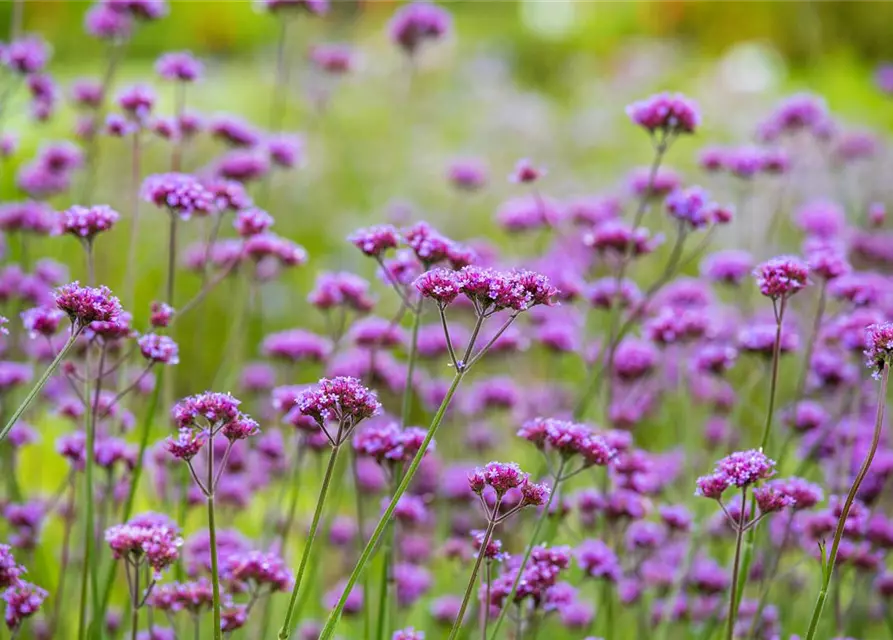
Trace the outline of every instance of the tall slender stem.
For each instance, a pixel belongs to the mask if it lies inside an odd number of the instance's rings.
[[[125,280],[125,300],[132,306],[135,302],[136,257],[139,240],[139,216],[141,199],[139,195],[139,187],[141,171],[141,129],[137,128],[132,136],[131,159],[131,180],[130,185],[132,198],[130,204],[131,212],[129,246]]]
[[[139,571],[139,565],[134,565],[133,582],[131,586],[131,640],[137,640],[139,622],[140,597],[139,586],[140,582]]]
[[[278,634],[279,640],[286,640],[291,632],[292,620],[301,584],[310,556],[333,475],[341,443],[339,433],[339,441],[337,446],[332,447],[320,490],[311,526],[303,551],[286,615]],[[349,593],[349,587],[346,592]]]
[[[772,367],[770,385],[770,391],[766,419],[759,449],[764,450],[767,446],[770,435],[774,412],[776,396],[780,355],[781,338],[783,323],[783,319],[786,303],[786,297],[783,296],[780,301],[776,318],[777,322],[775,340],[773,351]]]
[[[415,366],[417,358],[417,347],[419,331],[421,319],[421,304],[420,306],[413,309],[413,322],[408,359],[406,379],[402,400],[401,419],[401,426],[405,428],[408,423],[412,409],[413,403],[414,378]]]
[[[74,521],[73,515],[75,511],[76,477],[72,474],[69,480],[70,501],[63,513],[64,524],[61,561],[56,590],[52,621],[50,625],[50,637],[54,635],[60,624],[62,604],[64,600],[66,580],[69,570],[71,546],[71,537]]]
[[[94,538],[93,522],[94,516],[93,481],[94,443],[95,436],[92,417],[93,409],[90,390],[89,351],[88,347],[87,369],[85,377],[85,413],[84,417],[86,434],[85,449],[84,497],[86,502],[83,562],[81,577],[78,639],[83,640],[87,637],[88,625],[87,615],[91,567],[94,565],[92,557]]]
[[[166,300],[169,305],[174,306],[174,294],[176,266],[177,237],[178,215],[173,211],[169,211],[168,267],[166,286]]]
[[[832,577],[841,540],[842,539],[848,516],[859,489],[870,468],[877,450],[880,438],[884,417],[890,364],[885,361],[881,376],[881,382],[878,393],[875,426],[871,446],[861,467],[848,493],[839,517],[830,553],[823,566],[824,572],[822,586],[815,605],[805,640],[814,640],[827,597],[828,590]]]
[[[219,569],[214,502],[215,495],[214,472],[214,450],[213,443],[208,443],[207,499],[209,540],[211,559],[211,570],[213,605],[213,621],[214,625],[213,636],[215,640],[221,640],[222,636],[221,621],[221,603]]]
[[[485,568],[485,595],[482,606],[482,611],[481,636],[482,640],[486,640],[490,614],[490,598],[492,578],[492,561],[488,558]]]
[[[495,640],[498,636],[499,630],[507,614],[510,605],[514,598],[523,576],[523,572],[531,556],[538,537],[543,525],[548,518],[551,506],[558,492],[560,483],[563,479],[563,473],[566,463],[563,459],[554,477],[555,481],[548,500],[537,520],[529,543],[526,548],[524,556],[521,563],[518,567],[516,576],[509,594],[504,600],[504,604],[494,626],[490,639]]]
[[[474,565],[467,585],[459,611],[453,625],[449,636],[449,640],[454,640],[459,632],[461,628],[470,598],[476,584],[479,570],[497,522],[497,515],[501,500],[498,499],[489,518],[488,526],[486,530]],[[488,608],[488,602],[483,605]]]
[[[81,329],[73,325],[69,339],[37,382],[7,422],[0,433],[0,443],[5,439],[8,433],[41,390],[72,347],[80,334]]]
[[[464,375],[464,371],[457,371],[445,396],[428,429],[427,434],[384,513],[381,517],[346,583],[345,588],[338,602],[329,615],[321,636],[319,640],[330,640],[333,636],[350,593],[365,568],[380,540],[388,523],[392,517],[398,502],[408,488],[414,477],[428,448],[436,433]]]
[[[728,640],[733,640],[737,611],[738,596],[737,591],[739,587],[738,583],[742,545],[744,530],[744,521],[747,513],[746,502],[747,492],[745,487],[742,491],[741,511],[739,517],[736,534],[736,543],[729,603],[727,636]]]

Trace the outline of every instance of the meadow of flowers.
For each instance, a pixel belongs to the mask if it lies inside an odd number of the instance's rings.
[[[340,211],[300,212],[313,223],[295,227],[294,188],[325,190],[326,170],[299,182],[322,142],[340,145],[333,161],[350,174],[350,148],[332,116],[344,82],[377,66],[353,44],[313,42],[305,59],[292,56],[295,28],[305,35],[327,20],[327,0],[258,0],[254,19],[276,24],[272,55],[261,61],[275,81],[252,84],[268,115],[260,119],[195,108],[215,103],[216,68],[186,50],[165,53],[139,78],[123,77],[130,41],[159,21],[177,21],[177,7],[162,0],[98,0],[85,11],[83,38],[101,41],[105,57],[93,76],[61,84],[52,75],[52,44],[22,29],[22,13],[41,5],[10,2],[12,33],[0,46],[0,313],[0,583],[8,635],[14,638],[263,638],[413,640],[461,639],[867,639],[893,637],[893,569],[887,569],[893,522],[886,484],[893,471],[893,444],[884,414],[893,349],[893,237],[888,218],[890,154],[884,135],[845,124],[819,95],[798,92],[755,117],[749,136],[716,144],[702,135],[710,120],[729,117],[677,92],[644,93],[628,105],[600,98],[627,131],[629,172],[621,184],[593,190],[574,162],[457,153],[434,178],[446,216],[403,201],[398,183],[357,187],[392,200],[386,210],[355,215],[356,227],[342,232]],[[445,6],[416,2],[396,6],[385,33],[400,61],[382,87],[394,117],[439,126],[421,86],[439,50],[457,41],[453,19]],[[291,85],[315,73],[312,115],[302,133],[290,129],[299,100]],[[893,66],[880,68],[870,90],[893,97]],[[490,209],[481,202],[489,191],[505,195]],[[425,130],[413,127],[413,145],[425,147]],[[501,104],[489,117],[503,119],[513,106]],[[58,119],[74,127],[58,137]],[[686,179],[672,166],[691,164]]]

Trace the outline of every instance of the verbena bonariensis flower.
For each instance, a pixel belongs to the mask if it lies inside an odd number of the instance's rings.
[[[114,559],[124,559],[134,565],[141,565],[144,560],[154,573],[156,580],[160,578],[162,572],[177,560],[183,541],[177,529],[170,520],[157,514],[143,514],[133,518],[126,523],[109,527],[105,532],[105,539],[112,551]]]
[[[39,335],[48,337],[54,335],[58,330],[60,324],[65,315],[61,310],[49,307],[36,307],[21,312],[22,324],[32,339]]]
[[[302,392],[296,401],[295,405],[301,414],[313,418],[321,428],[326,429],[326,422],[338,422],[339,430],[343,430],[342,436],[346,436],[360,422],[375,415],[381,407],[374,392],[366,388],[359,380],[349,377],[338,377],[331,379],[323,378],[314,386]]]
[[[186,83],[191,83],[200,79],[204,69],[202,62],[194,57],[190,52],[172,52],[161,55],[157,60],[155,64],[156,73],[161,77],[168,80],[173,80]]]
[[[447,177],[450,183],[459,190],[471,192],[480,190],[486,185],[488,177],[488,172],[486,164],[480,160],[472,158],[465,159],[457,159],[450,163],[447,172]]]
[[[641,227],[633,229],[623,221],[607,220],[582,236],[584,245],[591,248],[600,253],[612,256],[623,256],[628,254],[634,257],[645,255],[654,251],[663,242],[663,237],[659,235],[652,237],[648,229]]]
[[[257,146],[262,138],[261,133],[252,125],[240,118],[226,114],[219,114],[212,119],[209,126],[209,130],[212,136],[234,147],[241,147],[252,148]]]
[[[76,205],[63,212],[63,227],[64,231],[90,242],[98,233],[110,230],[118,220],[120,216],[117,211],[106,205],[100,205],[89,207]]]
[[[509,181],[520,184],[530,184],[545,176],[547,172],[545,169],[534,166],[531,160],[523,158],[517,162],[513,171],[509,177]]]
[[[380,317],[370,316],[359,319],[353,323],[348,333],[348,337],[356,346],[367,347],[390,348],[402,345],[406,340],[405,331],[398,324]],[[442,330],[438,327],[439,332],[442,336]]]
[[[390,38],[409,55],[414,55],[425,41],[437,41],[447,36],[451,30],[452,22],[450,14],[440,6],[427,2],[416,1],[399,8],[389,22],[388,29]]]
[[[157,363],[171,365],[179,364],[178,350],[178,346],[176,342],[168,336],[157,334],[147,334],[140,337],[138,341],[138,346],[143,357],[151,363]]]
[[[618,282],[616,277],[605,277],[592,282],[587,288],[583,294],[593,307],[610,311],[616,304],[623,308],[635,307],[642,299],[642,294],[635,282],[626,278]]]
[[[150,21],[159,19],[167,15],[169,9],[167,0],[103,0],[103,3],[111,9],[119,13],[128,15],[135,19],[143,21]]]
[[[54,294],[54,302],[59,309],[67,314],[73,325],[78,329],[82,329],[94,322],[115,322],[123,312],[119,301],[106,286],[101,286],[97,288],[80,286],[79,282],[76,281],[58,288]]]
[[[175,312],[174,308],[163,302],[154,301],[151,303],[150,314],[150,323],[153,328],[163,328],[169,325]]]
[[[496,213],[496,219],[502,228],[509,232],[516,233],[549,228],[553,227],[560,221],[562,214],[558,204],[553,200],[537,195],[528,195],[509,200],[500,205]]]
[[[780,256],[769,260],[758,266],[754,271],[757,284],[762,294],[775,300],[790,297],[809,284],[808,277],[808,266],[798,258],[790,256]]]
[[[246,553],[232,553],[224,561],[221,575],[236,591],[250,591],[256,593],[263,589],[269,592],[282,591],[288,591],[293,583],[293,577],[282,558],[274,552],[251,551]]]
[[[228,210],[237,212],[252,206],[252,200],[250,196],[247,192],[244,185],[236,181],[221,179],[211,179],[204,182],[204,186],[214,197],[215,205],[218,211],[224,212]]]
[[[425,437],[425,430],[413,426],[402,430],[396,422],[388,422],[371,423],[354,435],[353,446],[357,453],[373,458],[379,463],[403,464],[411,461],[419,450]],[[433,440],[425,452],[432,452],[436,446]]]
[[[4,544],[0,544],[0,590],[4,590],[10,587],[17,586],[20,582],[20,577],[26,570],[18,564],[13,556],[11,546]]]
[[[268,230],[274,223],[274,219],[270,214],[265,211],[255,207],[251,207],[238,212],[234,221],[233,225],[237,233],[243,237],[249,237],[260,234]]]
[[[692,101],[681,94],[661,93],[630,105],[626,109],[627,114],[634,123],[642,127],[650,133],[660,132],[664,137],[682,134],[692,134],[700,124],[700,114],[697,105]]]
[[[40,72],[48,62],[51,52],[48,44],[38,36],[27,36],[0,46],[0,64],[14,73],[28,75]]]
[[[224,425],[234,421],[240,416],[239,407],[240,401],[229,394],[214,392],[206,392],[185,398],[176,404],[171,413],[173,419],[178,428],[204,427],[203,421],[213,428],[218,429]]]
[[[347,307],[357,312],[364,313],[369,311],[374,307],[374,302],[369,292],[369,282],[361,277],[348,272],[322,272],[317,276],[316,285],[308,296],[308,301],[318,309],[325,310],[340,307]]]
[[[357,63],[356,54],[352,48],[348,45],[337,43],[324,43],[311,46],[309,52],[309,58],[315,67],[321,71],[334,75],[339,75],[346,74],[352,71]]]
[[[501,500],[510,490],[517,489],[520,493],[521,498],[515,510],[529,505],[538,506],[545,504],[549,497],[551,490],[547,484],[531,482],[528,474],[521,471],[516,463],[508,463],[491,462],[483,467],[477,469],[468,475],[468,481],[470,489],[479,496],[488,487],[495,492],[497,500]]]
[[[44,589],[28,582],[21,582],[7,589],[2,595],[6,603],[5,620],[6,625],[15,634],[25,620],[38,612],[49,593]]]
[[[665,204],[668,214],[673,218],[693,229],[701,228],[713,221],[711,217],[711,204],[708,193],[700,187],[695,186],[683,189],[679,188],[670,193],[665,200]]]
[[[57,229],[54,213],[45,203],[32,201],[12,202],[0,205],[0,229],[8,233],[15,232],[26,232],[38,235],[49,235]]]
[[[419,262],[427,268],[441,262],[450,262],[453,268],[457,269],[471,263],[467,261],[465,248],[440,233],[425,222],[419,222],[411,227],[401,230],[401,234],[407,245],[411,248]]]
[[[508,309],[519,312],[538,305],[553,305],[557,291],[545,276],[529,271],[500,272],[493,269],[468,266],[457,272],[444,269],[434,269],[421,275],[414,284],[422,296],[433,299],[439,306],[444,307],[453,302],[461,292],[473,303],[478,314],[483,317],[504,309]]]
[[[717,462],[712,474],[698,479],[696,495],[714,499],[719,499],[724,491],[730,487],[745,488],[750,486],[761,480],[771,477],[775,472],[775,462],[767,457],[760,450],[751,450],[735,452]]]
[[[806,130],[821,138],[826,137],[830,118],[825,100],[817,96],[805,93],[790,96],[781,102],[770,116],[758,127],[758,136],[765,141],[772,141],[778,139],[781,135]]]
[[[362,251],[365,255],[376,258],[380,258],[388,249],[397,248],[399,240],[399,235],[395,227],[391,225],[381,225],[359,229],[347,237],[349,241]]]
[[[141,191],[143,199],[159,207],[163,207],[184,219],[188,219],[193,215],[203,216],[212,213],[215,207],[215,198],[196,178],[190,175],[181,173],[153,174],[144,180]]]
[[[577,456],[583,459],[583,467],[593,465],[606,466],[616,457],[617,451],[610,444],[608,440],[585,425],[552,418],[536,418],[525,423],[518,432],[519,436],[545,451],[556,451],[565,462]]]
[[[873,376],[878,380],[886,368],[893,366],[893,322],[885,322],[880,324],[873,324],[866,328],[866,342],[867,346],[865,350],[866,365],[873,370]]]
[[[156,102],[157,97],[153,89],[144,84],[136,84],[125,88],[118,93],[117,98],[117,104],[125,113],[129,118],[139,123],[145,123],[151,114]]]
[[[149,600],[149,604],[153,609],[170,613],[175,613],[179,611],[185,611],[194,615],[211,610],[213,602],[213,590],[210,581],[203,577],[199,579],[183,583],[176,582],[159,586],[154,589]]]
[[[419,630],[415,630],[412,626],[407,628],[395,631],[391,639],[392,640],[425,640],[426,636],[425,632]]]
[[[328,357],[332,350],[332,342],[326,338],[302,329],[292,329],[268,335],[263,339],[262,350],[264,354],[275,358],[292,362],[309,361],[322,362]]]
[[[844,229],[846,225],[846,213],[837,203],[827,200],[813,200],[800,207],[794,214],[797,226],[810,236],[819,238],[828,239],[838,236]]]

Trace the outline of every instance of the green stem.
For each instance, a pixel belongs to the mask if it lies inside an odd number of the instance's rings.
[[[883,367],[878,395],[876,417],[874,432],[870,449],[852,485],[844,503],[843,508],[839,517],[830,553],[824,565],[823,583],[816,602],[805,640],[814,640],[827,596],[828,590],[832,577],[840,544],[850,510],[860,487],[872,463],[879,444],[885,409],[889,372],[889,363],[885,362]]]
[[[559,485],[563,478],[562,474],[566,463],[563,459],[555,475],[555,481],[548,500],[534,526],[534,530],[522,561],[517,570],[517,574],[508,595],[504,600],[503,606],[497,619],[494,625],[493,632],[490,636],[490,640],[494,640],[498,637],[499,630],[505,619],[510,605],[515,596],[523,575],[523,572],[531,556],[539,534],[543,525],[548,518],[551,505],[558,491]]]
[[[760,451],[765,450],[769,440],[774,412],[777,386],[782,328],[783,319],[786,303],[786,298],[782,296],[777,315],[777,321],[775,341],[773,349],[773,356],[769,398],[766,419],[760,445]]]
[[[489,519],[488,526],[485,532],[471,575],[469,579],[459,611],[450,633],[449,640],[455,639],[462,625],[469,601],[472,593],[477,582],[477,577],[491,537],[495,528],[497,520],[497,516],[501,500],[497,500]],[[485,602],[483,606],[488,607],[488,603]]]
[[[5,425],[0,433],[0,443],[5,439],[8,433],[44,386],[74,344],[80,334],[81,329],[73,325],[71,335],[69,339],[23,401],[19,406]]]
[[[746,504],[747,491],[745,486],[742,490],[741,512],[739,518],[736,535],[736,543],[731,586],[731,592],[729,602],[727,637],[728,640],[733,640],[739,600],[737,591],[739,587],[739,575],[742,545],[744,530],[744,521],[747,513]]]
[[[390,590],[390,579],[391,563],[395,541],[396,533],[396,522],[392,522],[388,529],[384,544],[380,578],[379,583],[380,587],[376,637],[379,640],[384,640],[388,625],[388,601],[391,595]],[[399,481],[399,477],[395,469],[395,480]],[[392,490],[396,490],[396,486],[392,486]],[[364,573],[364,580],[367,578]],[[368,600],[368,595],[364,600]],[[394,620],[390,621],[395,624]]]
[[[214,458],[213,443],[209,442],[208,447],[207,502],[208,516],[209,543],[211,559],[211,570],[213,605],[213,636],[215,640],[222,640],[221,617],[221,601],[218,557],[214,500]]]
[[[338,446],[332,447],[327,466],[320,490],[310,530],[303,551],[286,615],[278,634],[279,640],[286,640],[291,632],[292,620],[299,591],[319,525],[326,498],[332,478],[340,448],[340,433],[339,435]],[[349,593],[352,585],[344,592]]]
[[[384,513],[380,519],[370,539],[367,543],[350,576],[341,597],[329,616],[319,640],[330,640],[333,636],[348,597],[371,557],[381,538],[396,508],[397,504],[410,485],[435,434],[442,421],[448,407],[453,398],[464,375],[465,371],[457,371],[445,396],[429,427],[427,434]]]
[[[407,425],[411,414],[413,402],[414,375],[416,360],[418,339],[421,317],[421,311],[420,306],[413,309],[413,323],[408,360],[406,380],[402,401],[401,420],[401,424],[404,429]]]
[[[78,640],[85,640],[88,631],[87,608],[87,601],[89,596],[90,574],[94,563],[92,559],[94,536],[94,513],[93,480],[94,446],[95,433],[93,426],[93,404],[91,400],[89,365],[88,355],[84,394],[86,439],[84,452],[85,460],[84,489],[86,502],[83,563],[81,577]]]

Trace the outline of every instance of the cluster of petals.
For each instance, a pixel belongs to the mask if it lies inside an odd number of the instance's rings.
[[[754,449],[735,452],[717,462],[712,474],[708,476],[703,476],[697,480],[697,495],[708,498],[719,499],[723,492],[730,487],[745,488],[770,477],[775,474],[775,462],[767,457],[759,450]]]
[[[494,269],[474,266],[467,266],[458,271],[439,268],[424,273],[415,282],[416,288],[422,296],[433,300],[441,306],[445,306],[453,302],[461,292],[474,303],[480,313],[490,313],[505,309],[523,311],[538,305],[551,306],[558,291],[550,283],[546,276],[530,271],[498,271]]]
[[[580,455],[587,465],[607,466],[617,455],[617,451],[606,438],[594,431],[586,425],[553,418],[536,418],[525,423],[518,432],[519,436],[535,445],[539,449],[557,451],[565,460]]]
[[[442,39],[450,32],[452,24],[451,16],[445,9],[432,3],[421,1],[417,1],[402,6],[392,17],[388,27],[389,35],[392,41],[410,55],[415,54],[424,42]]]
[[[131,562],[140,563],[144,558],[157,576],[165,569],[175,562],[179,554],[179,549],[183,542],[176,527],[165,517],[152,514],[144,514],[133,518],[129,522],[109,527],[105,532],[105,539],[116,559],[129,558]]]
[[[313,418],[321,427],[331,421],[353,426],[363,420],[373,416],[381,409],[375,393],[366,388],[357,378],[340,376],[342,377],[320,379],[318,383],[302,392],[296,399],[295,406],[301,414]]]
[[[758,266],[754,272],[757,285],[763,295],[775,299],[779,299],[793,295],[806,286],[809,282],[808,278],[809,272],[808,266],[798,258],[790,256],[780,256],[769,260]]]
[[[94,287],[83,287],[76,281],[58,288],[54,295],[54,300],[57,307],[68,315],[69,319],[79,327],[84,327],[94,322],[112,322],[118,319],[123,312],[119,301],[106,286]]]
[[[652,96],[644,100],[633,103],[627,107],[626,111],[632,122],[646,129],[649,133],[660,132],[665,135],[694,133],[700,123],[700,113],[697,105],[692,101],[681,94],[661,93]]]
[[[499,499],[505,496],[508,491],[515,489],[520,491],[521,498],[519,506],[525,506],[529,505],[538,506],[546,503],[551,492],[550,487],[544,483],[537,483],[531,482],[529,474],[522,472],[519,466],[514,463],[491,462],[486,465],[477,469],[468,475],[469,488],[476,494],[481,494],[485,488],[491,488]]]

